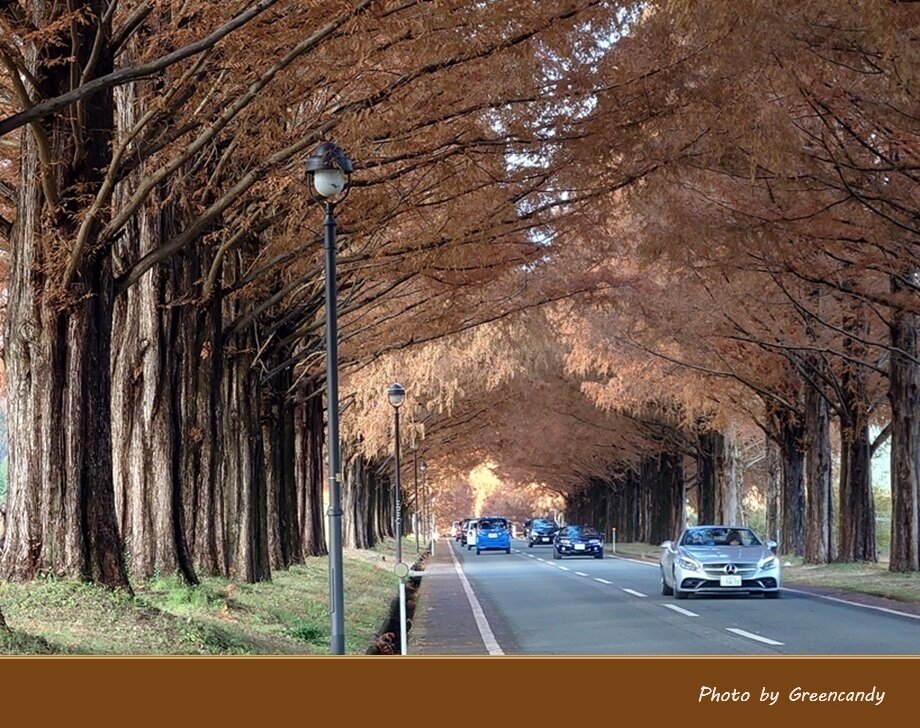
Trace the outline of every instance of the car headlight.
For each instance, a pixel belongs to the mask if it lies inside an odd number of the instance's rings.
[[[593,539],[589,541],[590,546],[591,545],[599,545],[601,544],[600,540],[596,539]]]
[[[683,569],[688,570],[695,571],[699,571],[703,569],[700,563],[694,560],[687,557],[681,556],[678,561],[679,566]]]
[[[773,556],[769,556],[760,562],[760,568],[763,570],[768,570],[774,568],[777,564],[777,559]]]
[[[567,539],[560,539],[560,544],[565,545],[571,545],[571,541]]]

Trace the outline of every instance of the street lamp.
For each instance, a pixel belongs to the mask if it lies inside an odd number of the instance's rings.
[[[418,460],[418,443],[414,438],[410,443],[410,448],[413,452],[414,468],[414,499],[415,525],[414,529],[417,555],[420,553],[419,536],[419,532],[421,524],[421,517],[418,482],[419,465]]]
[[[397,572],[400,578],[399,589],[400,621],[400,650],[402,655],[407,655],[407,617],[406,594],[406,577],[409,569],[402,564],[402,519],[400,453],[399,409],[404,402],[406,393],[404,388],[398,382],[388,386],[387,393],[388,399],[394,410],[395,424],[395,461],[396,483],[396,550]]]
[[[306,162],[306,172],[325,208],[324,231],[326,338],[326,386],[328,417],[328,481],[330,504],[327,512],[329,536],[330,653],[340,655],[345,653],[344,616],[343,557],[341,489],[342,476],[340,462],[338,381],[338,356],[336,256],[336,223],[334,214],[335,204],[347,197],[353,164],[340,147],[330,142],[321,143]]]
[[[395,423],[395,461],[396,483],[396,558],[398,564],[402,562],[402,532],[401,493],[400,448],[399,409],[405,400],[406,390],[398,383],[393,383],[387,390],[388,401],[394,409]]]
[[[431,544],[431,530],[430,517],[431,513],[430,494],[427,488],[427,479],[426,475],[427,471],[427,466],[425,461],[423,460],[419,467],[422,475],[423,491],[425,502],[424,520],[428,531],[428,543]]]

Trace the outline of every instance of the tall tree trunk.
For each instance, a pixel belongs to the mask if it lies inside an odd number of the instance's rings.
[[[779,542],[780,506],[781,501],[780,497],[782,485],[782,466],[779,446],[768,436],[765,441],[767,478],[766,489],[766,539]]]
[[[657,469],[652,495],[652,508],[649,535],[650,542],[654,544],[676,538],[681,524],[684,493],[684,483],[681,456],[670,452],[664,452],[657,459]]]
[[[831,457],[829,433],[830,416],[828,403],[814,386],[806,384],[805,399],[807,502],[806,542],[804,559],[808,563],[828,563],[834,559],[833,512],[831,472]]]
[[[324,473],[323,469],[324,427],[322,398],[314,385],[307,387],[304,400],[297,405],[296,428],[297,496],[302,548],[304,558],[328,554],[325,538],[323,496]]]
[[[717,439],[721,438],[721,433],[709,430],[698,435],[697,450],[698,524],[712,524],[716,522],[716,461]]]
[[[806,497],[805,486],[805,428],[803,419],[799,414],[784,409],[777,414],[782,466],[781,520],[782,527],[779,552],[804,556],[806,539],[805,534]]]
[[[840,426],[841,446],[841,462],[839,488],[839,561],[877,561],[875,515],[871,478],[869,418],[869,407],[864,368],[850,362],[845,362],[841,378]],[[843,305],[849,306],[842,328],[864,339],[868,332],[860,304],[851,302]],[[846,337],[843,343],[845,352],[857,359],[866,357],[865,346],[857,339]]]
[[[891,531],[890,570],[894,572],[920,571],[920,471],[920,367],[916,362],[920,350],[917,343],[917,316],[903,308],[893,305],[890,316],[890,341],[889,398],[892,421],[891,428],[890,459],[892,507]],[[897,295],[906,296],[905,285],[894,275],[891,279],[891,291]],[[919,276],[912,270],[906,273],[907,280],[916,286]]]
[[[741,522],[740,499],[740,485],[741,475],[736,444],[733,438],[727,436],[722,433],[713,432],[713,449],[715,488],[715,512],[716,522],[727,525],[737,525]]]
[[[53,262],[72,247],[85,198],[97,191],[110,160],[114,121],[113,93],[103,90],[42,124],[57,164],[43,169],[38,161],[38,147],[30,129],[23,132],[17,221],[11,235],[11,264],[5,340],[9,387],[10,479],[8,502],[9,525],[0,571],[5,578],[30,579],[42,571],[86,579],[130,591],[117,525],[112,471],[110,358],[114,289],[110,247],[93,245],[104,216],[90,230],[89,245],[75,269],[74,282],[66,292],[58,288],[60,271]],[[45,98],[68,92],[73,69],[86,67],[97,34],[104,50],[112,29],[109,22],[73,26],[72,45],[38,40],[23,50]],[[67,9],[54,3],[36,0],[32,4],[33,17],[46,25]],[[72,9],[102,17],[106,2],[94,0],[73,3]],[[112,71],[112,56],[105,50],[96,57],[95,74],[101,75]],[[46,197],[51,189],[58,199]]]

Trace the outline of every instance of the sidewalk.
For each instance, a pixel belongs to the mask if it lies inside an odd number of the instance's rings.
[[[428,558],[417,594],[415,614],[408,636],[409,654],[424,655],[484,655],[488,653],[484,645],[463,586],[454,566],[450,551],[453,547],[453,540],[438,540],[434,545],[434,555]]]

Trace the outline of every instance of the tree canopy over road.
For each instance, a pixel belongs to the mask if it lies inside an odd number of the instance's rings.
[[[446,520],[459,478],[486,462],[524,494],[541,487],[564,499],[569,516],[615,526],[628,540],[670,539],[690,508],[701,521],[742,521],[746,451],[762,450],[757,491],[766,504],[766,531],[811,563],[878,559],[870,457],[885,440],[891,448],[891,571],[920,571],[920,394],[918,221],[920,9],[911,3],[605,1],[313,0],[0,0],[0,260],[6,288],[3,339],[10,436],[8,527],[0,575],[19,580],[50,572],[130,589],[130,579],[177,571],[193,584],[205,572],[254,581],[326,550],[323,519],[324,384],[322,214],[304,178],[304,161],[321,140],[334,139],[356,162],[351,194],[338,210],[343,452],[347,542],[363,548],[392,532],[392,413],[383,392],[396,379],[409,391],[407,437],[419,441]]]

